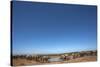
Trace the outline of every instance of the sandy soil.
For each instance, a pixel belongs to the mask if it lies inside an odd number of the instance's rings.
[[[56,62],[43,63],[37,62],[33,60],[31,61],[24,59],[13,59],[13,63],[12,61],[13,65],[14,66],[18,66],[31,65],[35,65],[48,64],[55,64],[68,63],[73,63],[80,62],[84,62],[97,61],[97,56],[86,56],[88,57],[84,57],[73,59],[68,61]]]
[[[70,61],[66,61],[64,62],[70,63],[83,62],[96,61],[97,61],[97,56],[86,56],[88,57],[83,57],[75,59],[69,60]]]

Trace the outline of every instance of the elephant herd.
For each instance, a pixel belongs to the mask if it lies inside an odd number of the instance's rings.
[[[86,56],[97,56],[97,51],[86,51],[82,52],[78,52],[68,53],[58,55],[61,57],[59,58],[65,60],[63,61],[68,61],[69,60],[78,58]],[[33,55],[26,56],[28,55],[16,55],[12,57],[15,59],[19,59],[17,58],[24,59],[25,59],[38,62],[45,63],[49,63],[48,59],[50,59],[50,56],[48,54],[47,56],[41,55],[31,56]]]
[[[28,55],[27,60],[36,60],[34,61],[44,63],[48,62],[49,57],[47,56],[29,56]]]
[[[88,56],[97,56],[97,51],[85,51],[83,52],[77,52],[69,53],[61,55],[61,58],[64,60],[69,60],[78,58]]]
[[[49,57],[47,56],[37,56],[39,55],[35,56],[29,55],[30,56],[24,55],[16,55],[12,57],[15,59],[25,59],[30,61],[34,61],[44,63],[48,62]]]

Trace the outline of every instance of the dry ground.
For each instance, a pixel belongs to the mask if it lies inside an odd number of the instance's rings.
[[[84,62],[97,61],[97,56],[85,56],[87,57],[83,57],[74,59],[68,61],[56,62],[44,63],[37,62],[33,60],[32,61],[24,59],[12,59],[13,61],[12,60],[13,66],[19,66],[30,65],[34,65],[47,64],[55,64],[68,63],[73,63],[80,62]]]
[[[85,56],[87,57],[83,57],[75,59],[70,60],[68,61],[64,61],[70,63],[83,62],[96,61],[97,61],[97,56]]]

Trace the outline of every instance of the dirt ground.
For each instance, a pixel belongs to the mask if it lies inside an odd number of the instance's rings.
[[[71,63],[84,62],[97,61],[97,56],[85,56],[87,57],[83,57],[74,59],[68,61],[56,62],[43,63],[37,62],[33,60],[31,61],[24,59],[12,59],[12,62],[13,66],[22,66],[31,65],[35,65],[48,64],[56,64],[67,63]]]
[[[86,56],[88,57],[83,57],[75,59],[69,60],[70,61],[66,61],[64,62],[70,63],[83,62],[96,61],[97,61],[97,56]]]

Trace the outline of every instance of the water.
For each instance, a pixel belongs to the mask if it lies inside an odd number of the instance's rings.
[[[60,58],[51,58],[49,59],[48,60],[48,61],[53,62],[59,62],[64,60]]]

